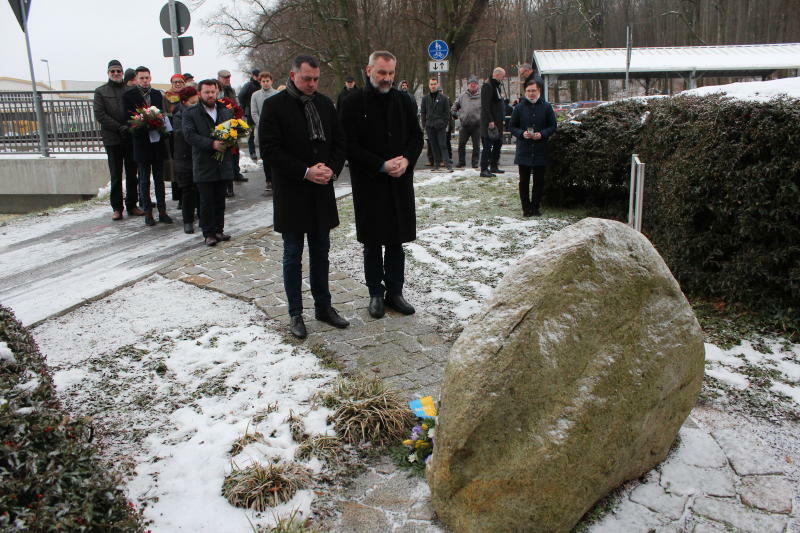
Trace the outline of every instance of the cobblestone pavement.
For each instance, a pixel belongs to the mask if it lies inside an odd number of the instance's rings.
[[[776,460],[756,437],[738,432],[737,422],[698,407],[681,430],[681,446],[691,447],[671,457],[632,490],[626,490],[616,507],[616,511],[588,529],[592,532],[682,532],[705,533],[720,531],[770,532],[799,531],[796,522],[794,481],[788,473],[795,468]],[[352,324],[342,331],[314,319],[307,277],[304,281],[304,307],[309,336],[302,344],[313,351],[325,353],[347,370],[374,373],[410,396],[437,395],[450,346],[436,334],[434,328],[419,315],[403,316],[390,311],[379,321],[367,315],[368,293],[363,283],[334,270],[329,277],[333,304]],[[288,336],[288,317],[281,271],[282,244],[280,236],[269,227],[244,235],[215,247],[199,250],[159,271],[165,276],[254,303]],[[341,514],[326,526],[333,531],[374,533],[385,532],[419,533],[446,531],[435,521],[428,486],[421,478],[410,478],[384,457],[371,466],[342,493],[322,496],[336,502]],[[307,257],[303,272],[308,273]]]

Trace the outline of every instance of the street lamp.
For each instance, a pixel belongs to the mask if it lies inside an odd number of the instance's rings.
[[[48,83],[50,90],[53,90],[52,81],[50,75],[49,61],[46,59],[40,59],[40,61],[46,63],[47,67],[48,77]]]

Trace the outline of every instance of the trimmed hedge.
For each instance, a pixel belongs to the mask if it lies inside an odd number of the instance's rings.
[[[626,220],[631,153],[638,153],[646,166],[643,229],[657,248],[688,295],[742,304],[749,309],[768,314],[777,324],[796,331],[800,322],[800,129],[800,100],[784,98],[763,102],[742,101],[718,96],[690,96],[624,101],[597,108],[577,124],[563,125],[551,139],[551,153],[555,161],[550,170],[546,194],[548,203],[561,206],[583,205],[591,215]]]
[[[0,360],[0,491],[0,529],[37,532],[52,531],[123,532],[141,532],[143,528],[140,517],[126,500],[124,492],[119,488],[120,479],[102,466],[96,449],[91,442],[92,429],[87,420],[70,418],[60,407],[45,360],[27,329],[18,322],[11,311],[0,305],[0,340],[7,344],[14,356],[13,360]]]

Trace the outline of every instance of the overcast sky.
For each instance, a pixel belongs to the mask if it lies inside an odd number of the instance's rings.
[[[107,80],[107,64],[110,59],[119,59],[125,68],[144,65],[151,69],[154,82],[167,83],[173,73],[172,58],[163,58],[162,39],[168,37],[159,24],[159,12],[167,0],[32,0],[29,22],[29,34],[36,79],[47,84],[47,65],[39,59],[49,60],[51,80]],[[233,72],[233,85],[239,86],[247,78],[241,72],[240,59],[224,53],[224,43],[205,27],[202,20],[206,19],[222,5],[229,5],[232,0],[208,0],[193,12],[190,26],[185,35],[194,37],[195,55],[181,58],[181,71],[192,73],[197,80],[207,77],[215,77],[218,70],[224,67]],[[0,66],[0,76],[30,79],[24,36],[8,1],[2,0],[0,4],[0,47],[3,51]]]

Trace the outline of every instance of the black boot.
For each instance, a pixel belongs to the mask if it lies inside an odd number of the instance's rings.
[[[384,301],[385,306],[389,307],[405,315],[410,315],[415,313],[415,308],[406,301],[401,294],[395,294],[391,295],[387,294]]]
[[[325,322],[338,328],[345,328],[349,326],[349,321],[340,316],[336,310],[332,307],[328,307],[327,309],[321,310],[319,309],[315,310],[315,319]]]
[[[368,311],[370,315],[374,318],[378,319],[383,317],[385,313],[383,298],[382,296],[371,296],[370,301],[368,307]]]
[[[307,332],[302,315],[290,317],[290,333],[294,336],[300,339],[305,339],[307,336]]]

